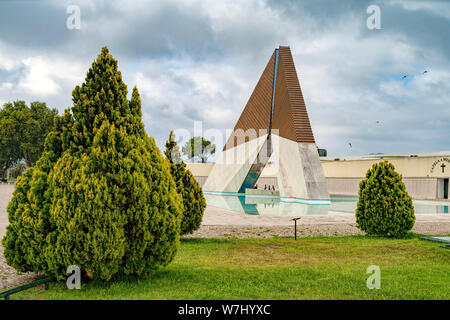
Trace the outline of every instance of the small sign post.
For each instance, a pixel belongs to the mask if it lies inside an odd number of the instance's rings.
[[[296,241],[297,237],[297,220],[302,219],[299,217],[297,218],[293,218],[292,221],[294,221],[294,238]]]

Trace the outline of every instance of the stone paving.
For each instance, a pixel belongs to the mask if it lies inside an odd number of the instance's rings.
[[[330,212],[326,215],[309,215],[287,216],[265,215],[251,215],[219,208],[209,206],[206,210],[203,219],[202,225],[209,226],[224,226],[228,225],[239,226],[286,226],[293,225],[292,218],[297,217],[302,217],[297,222],[298,225],[306,224],[311,225],[317,224],[320,225],[325,224],[329,225],[338,224],[356,224],[355,214],[335,212]],[[416,214],[416,223],[426,223],[445,224],[450,223],[450,214]],[[450,229],[442,228],[438,228],[445,233],[450,233]]]
[[[0,291],[13,287],[28,283],[36,279],[37,275],[31,272],[26,273],[22,273],[18,272],[7,264],[3,255],[3,248],[0,243]],[[0,184],[0,241],[5,234],[8,223],[8,219],[6,211],[7,204],[8,204],[12,196],[14,189],[14,184]]]

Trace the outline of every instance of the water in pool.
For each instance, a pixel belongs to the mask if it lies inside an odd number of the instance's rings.
[[[354,214],[358,198],[345,196],[331,196],[331,204],[327,205],[312,205],[280,201],[279,197],[254,197],[242,195],[215,195],[205,193],[205,196],[207,205],[240,212],[253,215],[280,215],[323,214],[345,213]],[[415,214],[449,214],[449,210],[450,203],[425,201],[414,201]]]

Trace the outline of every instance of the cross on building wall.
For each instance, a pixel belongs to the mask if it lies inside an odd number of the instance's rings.
[[[443,174],[446,166],[446,165],[444,163],[441,165],[442,171]]]

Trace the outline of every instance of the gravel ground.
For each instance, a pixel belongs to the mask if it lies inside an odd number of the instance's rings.
[[[8,265],[7,264],[3,255],[3,248],[0,244],[0,291],[1,291],[24,284],[28,283],[37,279],[39,277],[34,273],[30,272],[26,273],[19,273],[13,268]],[[0,239],[2,239],[5,233],[8,220],[6,211],[6,207],[10,200],[14,189],[14,184],[0,184]]]
[[[4,290],[22,285],[33,281],[38,279],[40,276],[32,272],[22,273],[18,272],[13,268],[6,264],[3,254],[3,247],[0,246],[0,291],[4,291]]]
[[[294,227],[292,223],[292,226],[246,226],[238,225],[234,226],[214,225],[204,225],[197,231],[189,235],[184,236],[184,238],[270,238],[274,237],[287,238],[294,238]],[[340,224],[297,224],[297,237],[324,236],[364,235],[365,233],[359,230],[354,223],[344,223]],[[441,222],[438,224],[434,222],[417,222],[412,231],[419,234],[438,235],[446,235],[450,234],[450,222]]]
[[[279,217],[273,216],[253,216],[213,207],[208,207],[203,218],[203,224],[199,230],[190,235],[184,236],[184,238],[267,238],[274,237],[293,238],[294,232],[292,217],[286,216]],[[298,237],[360,235],[365,233],[356,228],[354,215],[349,214],[331,213],[327,215],[310,215],[304,216],[298,221],[297,230]],[[450,215],[417,215],[416,224],[412,230],[417,233],[435,235],[445,235],[450,234]],[[27,283],[37,279],[39,275],[30,272],[21,274],[7,264],[3,255],[3,249],[0,244],[0,291]],[[15,185],[0,184],[0,240],[4,236],[8,222],[6,207],[12,195]]]

